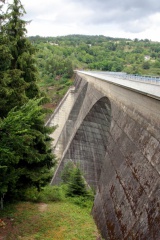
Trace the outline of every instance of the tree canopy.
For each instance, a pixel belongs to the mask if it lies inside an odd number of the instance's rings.
[[[99,35],[95,36],[83,35],[67,35],[69,36],[53,37],[39,37],[41,36],[29,37],[32,42],[38,49],[36,56],[38,64],[41,74],[41,78],[43,79],[56,78],[56,75],[62,75],[63,69],[60,74],[56,71],[60,65],[60,58],[68,62],[71,62],[73,69],[85,69],[106,71],[125,72],[130,74],[151,75],[160,75],[160,70],[156,62],[160,62],[160,42],[154,42],[147,40],[149,39],[134,40],[122,38],[115,38],[107,37]],[[51,59],[54,59],[57,65],[55,66]],[[145,66],[149,64],[149,68]]]

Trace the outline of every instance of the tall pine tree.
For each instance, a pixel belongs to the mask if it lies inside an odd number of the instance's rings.
[[[25,99],[24,95],[24,91],[22,92],[21,93],[19,87],[15,87],[17,83],[14,83],[14,77],[13,78],[11,77],[16,75],[16,73],[20,75],[20,72],[19,72],[14,72],[10,69],[12,57],[11,52],[9,48],[9,43],[8,36],[3,32],[3,28],[6,20],[6,16],[2,11],[2,6],[1,4],[1,9],[0,17],[1,15],[0,28],[0,117],[2,117],[6,116],[9,111],[12,107],[16,106],[15,99],[19,100],[21,103],[25,103],[24,102],[23,100],[20,101],[20,99]],[[16,96],[17,95],[20,97],[16,98]],[[18,80],[15,81],[18,82]],[[21,86],[22,88],[22,83]]]
[[[5,26],[5,32],[7,35],[9,39],[10,43],[11,54],[13,58],[12,60],[11,67],[13,69],[18,69],[22,71],[22,76],[25,82],[27,83],[26,94],[29,98],[33,98],[38,96],[39,94],[38,88],[36,83],[38,74],[37,69],[35,66],[35,61],[34,57],[35,49],[31,44],[29,40],[26,37],[26,31],[27,33],[26,26],[27,22],[24,20],[22,18],[26,12],[20,0],[14,0],[13,4],[9,4],[7,15],[8,21]]]
[[[0,117],[6,116],[10,109],[16,106],[22,106],[26,102],[28,98],[31,99],[39,96],[40,95],[38,87],[36,83],[38,77],[38,73],[35,62],[34,56],[35,50],[31,43],[26,37],[26,26],[27,22],[21,18],[26,13],[20,0],[14,0],[13,4],[9,4],[7,12],[4,17],[6,21],[1,25],[1,35],[0,59],[1,57],[0,66],[0,75],[1,79],[0,84]]]

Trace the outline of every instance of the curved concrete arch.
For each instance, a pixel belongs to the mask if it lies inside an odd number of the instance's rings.
[[[70,160],[79,165],[88,184],[96,189],[96,194],[92,211],[93,216],[97,225],[101,232],[104,239],[120,240],[137,239],[160,240],[160,234],[159,228],[160,218],[160,213],[159,209],[160,203],[160,166],[159,162],[160,158],[160,109],[159,100],[116,84],[102,81],[94,77],[77,75],[76,80],[75,103],[67,121],[63,129],[61,136],[65,142],[63,150],[63,155],[56,173],[51,184],[59,183],[60,179],[60,173],[65,163]]]
[[[61,171],[66,163],[69,161],[72,161],[79,166],[82,172],[87,183],[91,187],[96,188],[98,182],[105,157],[108,136],[110,128],[111,122],[111,103],[107,97],[102,97],[94,104],[88,113],[83,120],[81,124],[75,134],[68,148],[66,153],[61,162],[59,166],[57,174],[54,178],[54,183],[60,181],[60,177]]]
[[[86,181],[90,187],[96,188],[99,179],[105,156],[107,144],[107,139],[109,132],[111,121],[111,105],[109,100],[107,97],[103,97],[95,103],[87,115],[78,129],[72,141],[64,158],[64,162],[71,160],[76,164],[78,164],[83,174]]]

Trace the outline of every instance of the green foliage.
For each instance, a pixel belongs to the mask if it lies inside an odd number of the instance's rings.
[[[18,106],[22,106],[27,100],[25,93],[26,84],[21,76],[21,71],[17,69],[13,70],[9,70],[1,72],[0,73],[1,78],[0,79],[0,117],[2,118],[6,116],[7,116],[7,114],[13,107]]]
[[[93,201],[93,192],[92,190],[88,190],[85,182],[81,172],[79,168],[71,161],[70,161],[66,163],[61,174],[61,177],[63,184],[66,184],[66,195],[70,197],[77,197],[81,196],[81,200],[83,198],[89,199],[92,199]],[[80,198],[78,201],[82,202],[81,201]]]
[[[149,69],[150,67],[150,63],[147,61],[146,61],[142,64],[142,68],[145,69]]]
[[[4,29],[5,28],[5,24],[4,23],[1,27],[0,36],[0,117],[4,118],[7,114],[13,107],[22,105],[26,102],[27,98],[25,95],[25,90],[27,87],[27,85],[24,80],[22,76],[22,72],[21,70],[17,68],[13,69],[11,66],[14,57],[11,50],[11,44],[13,44],[14,46],[13,42],[11,43],[9,37]],[[5,20],[7,17],[7,15],[5,15]]]
[[[85,183],[81,173],[80,169],[76,167],[74,167],[70,176],[68,184],[67,192],[67,196],[72,196],[70,197],[77,196],[85,196],[87,195],[87,191]]]
[[[39,191],[38,191],[36,187],[32,186],[33,187],[29,187],[23,190],[23,198],[20,198],[24,200],[24,201],[39,202],[46,202],[44,203],[52,202],[65,201],[69,201],[73,203],[82,207],[86,207],[91,208],[93,204],[94,196],[93,191],[91,190],[87,190],[87,194],[79,195],[73,194],[72,196],[68,196],[68,186],[67,184],[63,184],[59,186],[55,186],[47,185],[44,187]]]
[[[24,8],[20,0],[13,0],[13,4],[9,4],[6,15],[5,16],[6,20],[5,24],[3,24],[1,33],[3,41],[3,50],[1,54],[3,58],[7,55],[9,56],[5,62],[5,66],[1,64],[1,70],[4,71],[7,67],[9,71],[8,74],[10,76],[14,75],[17,80],[10,78],[13,80],[7,83],[7,76],[5,76],[6,87],[12,89],[11,85],[15,85],[16,81],[15,91],[18,90],[19,84],[23,89],[23,93],[21,90],[21,94],[25,95],[29,98],[33,98],[39,96],[39,90],[36,84],[38,77],[38,72],[35,66],[35,60],[33,56],[35,53],[35,49],[25,35],[26,33],[26,26],[27,22],[21,18],[24,16],[25,12]],[[24,102],[19,101],[20,107]],[[11,100],[8,98],[9,105]],[[20,95],[20,89],[17,95]],[[17,106],[17,104],[14,105]]]
[[[44,203],[51,202],[55,202],[64,200],[65,196],[64,197],[64,192],[62,188],[57,186],[44,186],[46,187],[42,188],[40,192],[35,187],[31,187],[25,190],[24,193],[23,200],[27,201],[36,202],[46,202]]]
[[[129,73],[134,74],[135,72],[139,74],[143,73],[144,68],[143,67],[144,60],[146,55],[149,55],[151,58],[149,62],[150,68],[146,69],[145,73],[153,75],[154,72],[159,72],[154,68],[158,68],[154,64],[153,59],[158,61],[160,57],[160,43],[156,42],[152,42],[146,39],[142,40],[135,39],[135,40],[120,38],[113,38],[102,36],[68,35],[70,36],[58,37],[48,37],[44,38],[39,36],[34,37],[30,37],[30,39],[37,48],[38,50],[36,56],[38,63],[38,67],[41,73],[41,77],[44,81],[44,77],[56,80],[56,76],[62,76],[66,68],[59,61],[60,59],[62,63],[66,61],[71,63],[73,69],[88,69],[108,71],[116,71],[116,72],[128,70]],[[61,72],[60,68],[64,69]]]
[[[7,37],[3,36],[1,32],[0,33],[0,71],[6,71],[9,67],[11,63],[12,56],[8,47],[8,41]]]
[[[65,196],[63,188],[58,186],[47,186],[43,188],[43,189],[39,194],[39,201],[42,202],[50,202],[48,201],[55,202],[64,200]]]
[[[8,194],[15,195],[15,193],[21,195],[21,190],[29,187],[30,186],[35,186],[38,190],[47,183],[51,177],[50,169],[54,166],[53,158],[50,147],[50,139],[47,134],[51,133],[52,129],[44,126],[44,118],[45,116],[44,111],[40,105],[42,99],[37,100],[31,100],[26,104],[22,106],[19,110],[14,109],[10,111],[8,115],[4,120],[0,122],[0,165],[4,165],[8,167],[5,174],[5,178],[2,183],[7,186]]]
[[[93,203],[94,197],[90,198],[89,196],[74,196],[73,198],[73,196],[69,198],[69,201],[79,206],[84,208],[88,208],[91,209],[93,205]]]
[[[39,196],[40,193],[38,192],[37,188],[33,186],[34,187],[30,187],[24,190],[23,191],[23,198],[21,198],[25,201],[36,202],[38,202]]]
[[[14,219],[12,223],[14,226],[12,229],[9,224],[6,224],[5,231],[6,229],[6,239],[31,239],[44,240],[63,239],[68,240],[75,239],[92,240],[100,237],[93,219],[90,213],[90,208],[82,208],[67,200],[66,201],[56,202],[50,202],[46,204],[39,204],[27,202],[20,202],[13,205],[11,209],[4,209],[3,213],[4,221],[7,217]]]
[[[65,201],[71,202],[83,208],[86,208],[91,209],[93,205],[94,195],[92,190],[87,190],[87,194],[85,195],[77,195],[75,194],[71,196],[68,196],[68,186],[67,184],[63,184],[60,186],[52,186],[48,185],[42,188],[41,191],[38,191],[36,187],[30,187],[26,189],[24,189],[23,194],[23,200],[26,201],[41,203],[42,202],[46,203],[53,202],[58,202],[62,201],[67,202]]]
[[[68,161],[70,162],[66,163],[63,169],[61,174],[61,178],[64,184],[65,183],[66,184],[70,182],[71,177],[74,167],[74,165],[72,161]]]

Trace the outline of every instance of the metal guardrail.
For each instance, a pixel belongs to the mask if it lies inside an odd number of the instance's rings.
[[[129,80],[131,80],[143,82],[155,84],[160,85],[160,77],[152,76],[143,76],[131,74],[122,73],[110,72],[106,72],[102,73],[101,71],[100,75],[101,74],[111,75],[117,78]]]
[[[135,74],[128,74],[124,72],[110,72],[104,71],[106,72],[98,71],[76,71],[81,74],[82,72],[82,78],[84,73],[84,75],[87,75],[93,77],[93,81],[95,77],[95,79],[100,80],[111,82],[114,84],[117,84],[134,90],[137,91],[144,93],[145,95],[149,95],[156,99],[160,100],[160,77],[158,76],[143,76]]]

